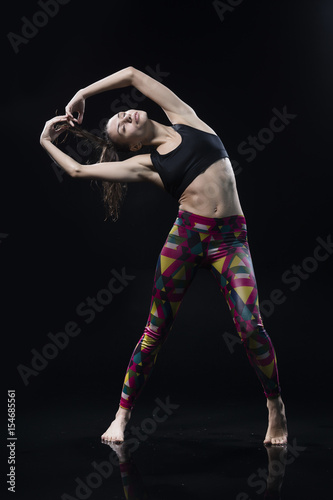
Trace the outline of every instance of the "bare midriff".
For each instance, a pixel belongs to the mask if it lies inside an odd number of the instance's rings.
[[[237,191],[235,175],[229,158],[224,158],[219,160],[206,169],[203,173],[199,174],[185,190],[182,194],[179,200],[179,209],[197,214],[205,217],[218,218],[227,217],[233,215],[243,215],[243,213]]]

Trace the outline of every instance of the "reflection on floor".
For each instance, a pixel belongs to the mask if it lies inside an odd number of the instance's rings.
[[[325,498],[332,492],[332,421],[322,410],[315,408],[307,416],[298,408],[289,408],[289,443],[287,447],[264,447],[262,443],[265,427],[262,409],[246,403],[241,406],[225,402],[223,410],[192,403],[175,404],[167,398],[160,398],[150,408],[140,406],[131,421],[124,445],[109,445],[102,443],[99,437],[109,423],[98,404],[69,400],[62,408],[46,407],[25,414],[24,433],[22,426],[18,447],[19,462],[17,475],[18,497],[23,499],[102,500],[177,500],[218,498],[239,500],[270,499],[306,499]]]
[[[288,456],[288,446],[273,446],[266,449],[268,456],[268,465],[267,469],[261,469],[249,476],[248,481],[248,486],[256,488],[256,494],[263,494],[262,498],[269,499],[281,499],[281,489],[285,472],[286,465],[293,462],[295,456],[293,448]],[[111,444],[109,445],[115,452],[119,462],[120,474],[124,491],[124,497],[129,500],[145,500],[151,498],[146,488],[142,477],[134,460],[130,451],[130,446],[125,443],[121,445]],[[112,474],[113,468],[110,462],[114,463],[114,457],[110,456],[109,463],[105,461],[98,466],[98,471],[105,479]],[[245,500],[250,498],[246,492],[240,492],[236,498]],[[158,498],[162,498],[159,494]]]

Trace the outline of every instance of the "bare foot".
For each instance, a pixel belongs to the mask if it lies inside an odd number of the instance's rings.
[[[267,406],[269,414],[268,417],[268,427],[265,439],[263,443],[266,445],[283,445],[287,444],[287,439],[288,433],[287,428],[287,424],[284,404],[280,396],[277,398],[267,398]]]
[[[131,416],[131,411],[120,407],[119,408],[115,416],[115,420],[111,424],[104,434],[101,437],[102,441],[120,443],[124,442],[124,434],[126,426]]]

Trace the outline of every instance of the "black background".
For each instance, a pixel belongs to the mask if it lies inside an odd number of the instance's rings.
[[[318,236],[325,241],[332,236],[332,165],[331,152],[333,5],[329,0],[281,2],[245,0],[221,18],[211,1],[87,1],[70,0],[15,53],[7,36],[9,32],[22,36],[23,16],[30,20],[42,8],[34,1],[6,4],[2,24],[3,41],[2,76],[1,222],[0,228],[3,358],[5,389],[16,389],[18,437],[27,425],[37,435],[40,408],[70,414],[72,406],[81,405],[83,410],[97,400],[101,406],[101,422],[96,424],[97,438],[104,430],[117,405],[122,381],[130,354],[147,320],[155,262],[177,212],[177,203],[163,191],[146,184],[130,185],[119,222],[105,221],[99,192],[89,182],[60,175],[38,142],[45,121],[62,110],[77,90],[130,64],[147,73],[149,68],[163,72],[163,83],[188,103],[221,137],[237,169],[237,182],[242,205],[248,222],[249,238],[262,304],[266,303],[265,325],[277,350],[283,395],[292,408],[315,408],[318,403],[326,413],[326,397],[331,391],[331,348],[332,270],[333,254],[300,280],[295,291],[281,276],[314,255]],[[235,343],[232,354],[225,340],[224,332],[233,332],[233,324],[213,279],[202,270],[186,296],[173,331],[158,360],[156,369],[142,398],[142,404],[166,395],[184,405],[187,399],[206,405],[249,399],[263,405],[261,390],[240,346]],[[20,364],[31,368],[32,348],[40,352],[50,341],[47,334],[63,331],[68,321],[76,321],[82,331],[25,385],[17,369]],[[78,305],[107,286],[112,270],[136,276],[89,324],[77,312]],[[263,148],[252,162],[238,147],[270,124],[274,107],[282,112],[284,107],[296,117]],[[87,99],[84,126],[90,131],[113,114],[116,99],[132,91],[124,88]],[[146,110],[151,117],[167,124],[167,118],[155,104],[146,99],[133,107]],[[285,301],[271,308],[267,301],[274,289],[280,289]],[[49,498],[58,498],[51,490]]]

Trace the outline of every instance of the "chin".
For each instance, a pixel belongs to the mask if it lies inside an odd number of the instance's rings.
[[[146,111],[138,110],[139,116],[140,116],[140,120],[145,121],[149,120],[148,119],[148,116]]]

